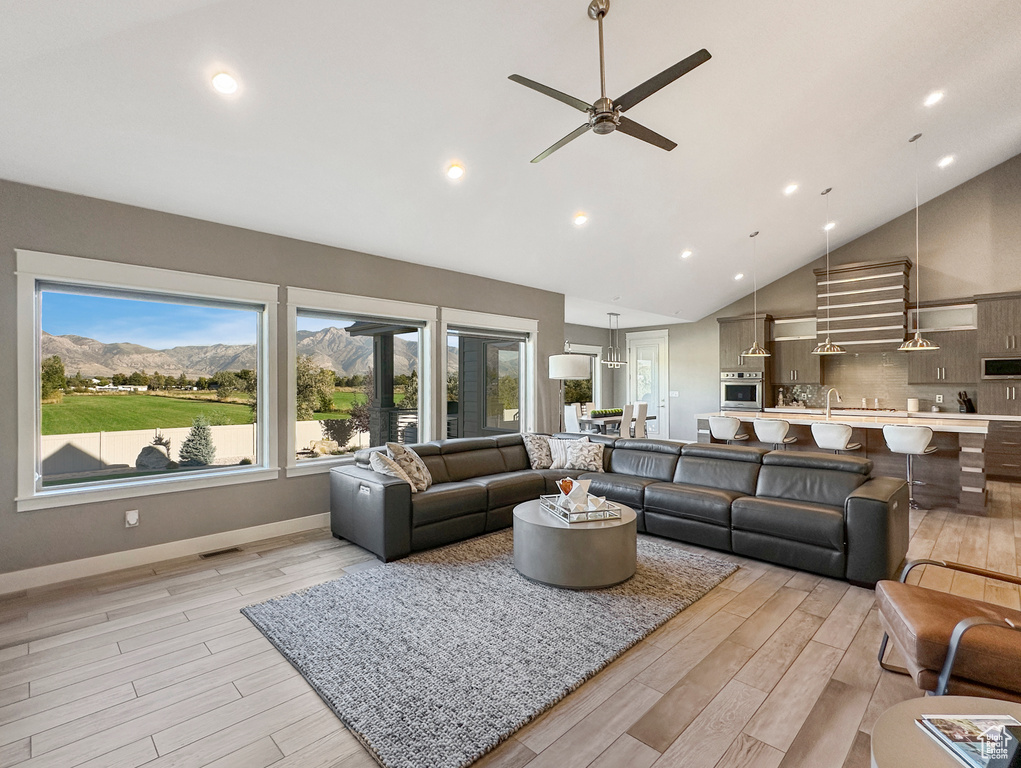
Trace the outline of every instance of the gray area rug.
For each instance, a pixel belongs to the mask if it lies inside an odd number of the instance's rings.
[[[736,565],[639,538],[637,575],[621,585],[598,591],[563,590],[532,583],[515,572],[512,559],[512,532],[507,530],[362,571],[241,610],[298,670],[380,763],[388,768],[458,768],[471,764],[681,610],[693,603],[737,569]]]

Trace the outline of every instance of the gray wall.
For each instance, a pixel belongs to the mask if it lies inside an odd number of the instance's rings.
[[[0,409],[0,484],[5,490],[0,501],[0,573],[295,518],[328,511],[328,478],[325,474],[75,506],[29,512],[14,511],[17,453],[15,249],[19,248],[293,286],[535,318],[539,325],[538,361],[562,350],[564,300],[562,295],[468,275],[0,180],[0,360],[0,386],[4,407]],[[554,427],[556,387],[543,376],[539,362],[539,429]],[[280,417],[277,432],[280,456],[285,456],[286,372],[281,364],[276,387]],[[124,529],[123,512],[138,507],[142,524],[136,529]],[[278,341],[281,356],[286,348],[286,324],[281,316]]]

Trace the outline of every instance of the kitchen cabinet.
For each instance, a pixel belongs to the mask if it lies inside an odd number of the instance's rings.
[[[979,379],[979,364],[976,349],[978,330],[961,330],[959,331],[936,331],[924,332],[923,336],[939,346],[938,350],[906,353],[908,357],[908,384],[975,384]]]
[[[975,297],[978,308],[978,351],[984,355],[1021,355],[1021,296],[1015,293]]]
[[[1003,421],[991,421],[985,443],[984,451],[985,455],[985,472],[989,476],[1021,481],[1021,422]]]
[[[767,319],[771,319],[767,314],[754,321],[750,318],[719,318],[719,331],[720,371],[758,371],[765,372],[770,358],[741,356],[741,352],[748,349],[756,338],[762,347],[769,348],[767,333]]]
[[[1021,379],[1006,379],[991,381],[980,381],[978,388],[978,409],[980,413],[987,414],[1021,416]]]
[[[803,340],[775,341],[773,345],[773,353],[772,366],[774,383],[782,385],[807,384],[822,384],[821,357],[812,353],[816,346],[815,339],[805,339]]]

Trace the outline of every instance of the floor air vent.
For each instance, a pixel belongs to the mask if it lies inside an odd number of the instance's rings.
[[[199,555],[200,558],[205,559],[213,558],[229,554],[239,553],[243,550],[237,547],[229,548],[211,552],[203,553]]]

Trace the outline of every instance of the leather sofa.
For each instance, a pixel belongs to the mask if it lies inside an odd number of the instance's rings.
[[[414,495],[406,482],[369,470],[369,449],[355,453],[355,464],[331,469],[331,524],[334,535],[357,543],[385,561],[511,526],[514,505],[556,491],[555,480],[571,475],[591,480],[590,492],[634,508],[639,531],[788,566],[869,586],[896,573],[906,554],[909,536],[907,486],[901,478],[871,477],[872,461],[856,457],[803,452],[768,451],[760,448],[588,435],[604,445],[604,473],[580,473],[575,470],[532,470],[520,435],[451,439],[412,446],[433,473],[434,485]]]

